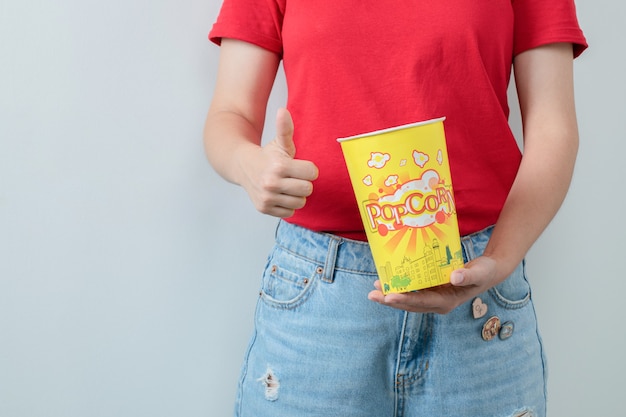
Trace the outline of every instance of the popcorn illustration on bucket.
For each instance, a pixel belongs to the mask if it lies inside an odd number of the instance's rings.
[[[443,124],[445,117],[339,139],[363,222],[384,293],[402,293],[440,285],[448,282],[452,271],[464,266]]]

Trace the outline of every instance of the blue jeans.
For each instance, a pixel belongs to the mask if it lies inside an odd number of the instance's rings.
[[[277,229],[276,242],[265,269],[255,319],[255,330],[246,354],[239,385],[235,415],[241,417],[371,416],[470,417],[545,416],[545,362],[523,263],[501,284],[479,296],[488,313],[475,319],[472,300],[446,315],[409,313],[377,304],[367,299],[377,275],[368,244],[312,231],[281,221]],[[482,253],[490,236],[490,228],[461,239],[465,260],[471,260]],[[496,315],[502,324],[500,331],[492,334],[493,339],[486,341],[482,335],[488,319]]]

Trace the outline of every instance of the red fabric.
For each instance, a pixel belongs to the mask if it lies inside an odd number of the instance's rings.
[[[366,239],[337,138],[445,116],[445,126],[461,235],[469,234],[495,223],[517,172],[521,156],[508,124],[507,89],[514,55],[534,47],[553,42],[572,42],[576,56],[586,48],[586,42],[577,22],[574,3],[570,0],[447,0],[418,2],[390,0],[365,1],[361,0],[226,0],[208,37],[218,44],[223,36],[253,43],[281,55],[288,84],[288,107],[294,119],[297,158],[315,161],[321,173],[314,183],[314,192],[303,208],[287,221],[318,231],[324,231],[362,240]]]

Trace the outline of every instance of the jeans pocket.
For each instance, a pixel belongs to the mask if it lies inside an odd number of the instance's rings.
[[[526,277],[525,261],[522,261],[513,272],[513,273],[502,282],[489,290],[490,294],[501,307],[508,309],[518,309],[524,307],[530,302],[531,296],[530,286]]]
[[[285,309],[294,308],[302,304],[308,297],[321,274],[321,268],[313,262],[294,255],[278,247],[276,247],[270,256],[265,270],[263,276],[261,291],[262,300],[267,304],[274,307]]]

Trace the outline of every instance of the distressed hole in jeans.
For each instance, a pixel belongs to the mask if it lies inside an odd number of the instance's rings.
[[[514,413],[513,413],[511,417],[536,417],[536,415],[532,410],[526,409],[521,409],[523,410],[519,410]]]
[[[271,368],[268,367],[266,373],[262,377],[256,380],[264,384],[265,388],[265,399],[269,401],[276,401],[278,398],[278,392],[280,384],[278,379],[274,373]]]

